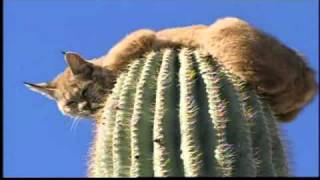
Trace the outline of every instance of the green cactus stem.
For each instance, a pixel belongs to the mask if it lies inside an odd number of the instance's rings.
[[[170,176],[179,177],[230,176],[234,177],[245,176],[289,176],[289,171],[285,149],[276,120],[270,108],[255,92],[250,86],[231,73],[221,65],[217,63],[216,59],[200,49],[180,48],[165,48],[146,52],[141,58],[133,60],[127,71],[123,72],[118,78],[112,93],[107,99],[102,115],[97,121],[96,134],[92,147],[89,165],[88,177],[166,177]]]
[[[98,126],[96,126],[94,144],[90,147],[92,147],[91,152],[91,156],[89,170],[92,176],[97,177],[108,177],[113,176],[113,157],[112,148],[113,132],[115,121],[115,108],[119,99],[119,93],[125,78],[126,73],[120,75],[114,88],[111,95],[107,99],[108,104],[106,104],[103,110],[104,114],[101,118],[102,123]]]

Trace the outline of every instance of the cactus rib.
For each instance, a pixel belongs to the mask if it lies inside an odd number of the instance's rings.
[[[113,133],[113,170],[114,168],[113,176],[117,177],[121,177],[130,176],[131,158],[127,156],[131,153],[130,141],[130,122],[129,120],[132,114],[132,110],[134,94],[136,90],[135,88],[136,80],[136,76],[140,74],[140,69],[142,66],[141,60],[136,60],[130,68],[126,78],[123,85],[122,84],[119,100],[116,109],[117,109],[116,114],[115,127]]]
[[[285,146],[281,137],[277,122],[275,117],[269,105],[262,103],[262,109],[264,113],[266,118],[266,122],[270,131],[271,136],[272,154],[272,160],[277,177],[278,176],[284,177],[290,175],[290,171],[289,166],[287,160],[288,158],[286,154],[285,147]]]
[[[179,155],[180,151],[179,147],[180,141],[178,134],[179,134],[179,129],[178,118],[176,109],[177,109],[176,105],[177,99],[171,97],[176,97],[177,93],[178,93],[176,85],[175,66],[177,62],[177,58],[175,55],[175,51],[171,49],[165,49],[163,55],[163,62],[162,62],[157,81],[156,100],[154,122],[153,132],[154,134],[154,174],[156,177],[183,176],[182,162]]]
[[[209,102],[214,110],[210,109],[212,113],[212,119],[215,120],[214,124],[217,130],[217,143],[216,156],[225,176],[255,176],[255,167],[251,165],[253,160],[253,156],[250,138],[250,131],[246,124],[245,118],[241,109],[239,101],[238,93],[234,87],[230,82],[230,78],[225,70],[222,69],[220,65],[216,64],[205,56],[201,51],[194,51],[197,57],[196,59],[202,72],[203,77],[207,86],[207,90]],[[230,102],[226,103],[226,98]],[[210,65],[214,68],[209,69]]]
[[[136,87],[136,92],[134,102],[134,107],[132,116],[131,121],[131,145],[132,149],[131,154],[132,161],[131,170],[131,177],[144,176],[153,176],[153,158],[152,154],[153,150],[153,140],[152,140],[154,108],[153,105],[155,103],[156,77],[157,73],[160,63],[159,58],[161,54],[152,52],[146,56],[146,61],[144,64],[138,83]]]
[[[92,162],[88,165],[94,165],[97,167],[89,167],[89,175],[92,177],[113,177],[113,170],[112,145],[113,133],[115,117],[115,106],[118,100],[119,96],[119,92],[122,85],[124,81],[126,73],[122,73],[118,78],[114,88],[113,87],[112,93],[107,100],[107,104],[103,110],[102,115],[102,125],[96,126],[95,135],[95,145],[91,146],[96,150],[91,150],[92,156]],[[105,136],[103,135],[105,132]]]
[[[198,127],[199,125],[199,116],[198,112],[199,108],[196,99],[195,94],[196,90],[195,88],[196,74],[196,70],[194,64],[192,60],[192,50],[190,49],[183,48],[179,54],[180,64],[179,76],[180,90],[180,101],[179,106],[180,110],[179,114],[180,118],[181,138],[181,149],[182,153],[181,156],[183,160],[184,170],[187,176],[198,176],[203,175],[203,164],[204,166],[203,157],[203,153],[202,153],[199,140],[200,136]]]

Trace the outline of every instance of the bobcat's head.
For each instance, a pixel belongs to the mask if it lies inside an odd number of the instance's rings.
[[[115,75],[109,70],[93,63],[85,60],[80,55],[70,52],[64,53],[66,62],[68,63],[68,66],[63,73],[59,74],[54,80],[48,82],[35,84],[25,82],[26,85],[32,90],[40,93],[56,101],[59,109],[64,114],[76,118],[94,118],[99,109],[101,109],[106,98],[106,96],[114,86],[115,79]]]

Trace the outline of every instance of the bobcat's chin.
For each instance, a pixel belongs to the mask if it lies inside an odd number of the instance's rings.
[[[97,116],[94,115],[101,109],[101,106],[97,103],[91,104],[88,102],[82,102],[78,103],[74,102],[74,106],[72,107],[70,107],[70,103],[62,102],[58,102],[57,104],[59,109],[64,115],[77,119],[93,119]]]

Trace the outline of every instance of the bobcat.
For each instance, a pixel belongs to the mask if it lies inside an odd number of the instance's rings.
[[[257,91],[271,106],[280,122],[288,122],[294,119],[301,109],[311,101],[317,92],[317,85],[314,76],[314,71],[308,67],[304,57],[297,52],[287,47],[275,38],[257,29],[243,20],[233,17],[228,17],[218,20],[210,26],[202,25],[196,25],[162,30],[157,32],[147,29],[141,29],[130,34],[112,48],[106,55],[88,62],[76,53],[70,52],[65,53],[65,58],[69,66],[63,73],[50,82],[37,84],[25,83],[28,87],[49,97],[57,101],[59,109],[65,114],[75,117],[95,118],[101,108],[106,96],[114,86],[115,80],[118,74],[125,69],[131,60],[152,49],[164,47],[199,47],[204,49],[213,56],[230,71],[251,84]]]

